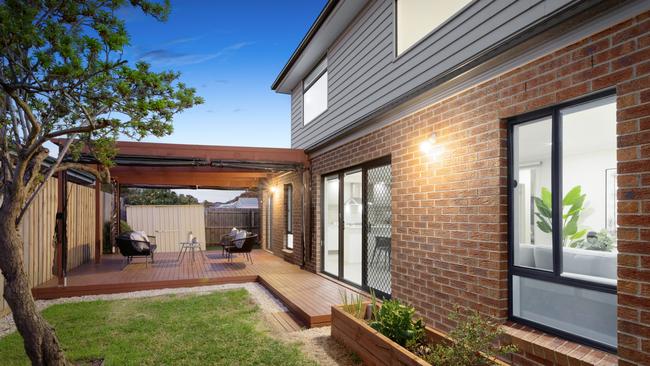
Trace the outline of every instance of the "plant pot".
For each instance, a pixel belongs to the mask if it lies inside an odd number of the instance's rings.
[[[362,359],[365,365],[383,365],[390,366],[397,365],[420,366],[430,366],[430,364],[369,326],[365,320],[359,319],[344,311],[341,305],[332,307],[331,328],[331,336],[344,345]],[[437,344],[447,344],[452,341],[445,333],[429,327],[425,328],[427,341],[432,345]],[[509,365],[499,360],[491,359],[496,365],[503,366]],[[366,308],[370,304],[364,304]],[[364,308],[363,314],[367,313]]]

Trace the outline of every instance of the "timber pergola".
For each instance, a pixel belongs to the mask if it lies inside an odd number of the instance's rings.
[[[189,189],[239,189],[243,190],[260,188],[266,180],[280,173],[291,172],[300,173],[303,180],[302,188],[303,208],[303,231],[302,246],[308,239],[308,216],[310,199],[309,195],[310,179],[308,157],[302,149],[255,147],[196,145],[122,141],[118,141],[115,146],[117,150],[113,165],[110,170],[113,187],[114,200],[112,221],[115,235],[119,229],[120,215],[120,194],[123,187]],[[96,209],[95,262],[99,263],[101,259],[102,245],[101,227],[103,220],[100,209]],[[78,162],[95,166],[98,162],[89,155],[82,153]],[[58,261],[57,270],[60,285],[64,284],[65,269],[62,261]],[[65,238],[56,241],[60,253],[67,247]],[[95,186],[97,205],[101,194],[101,184],[96,181]],[[56,215],[65,223],[65,210]],[[56,145],[62,146],[66,140],[55,140]],[[65,179],[59,179],[59,185],[65,184]]]

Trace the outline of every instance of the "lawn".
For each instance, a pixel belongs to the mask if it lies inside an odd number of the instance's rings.
[[[185,295],[125,300],[84,302],[55,305],[44,310],[43,315],[55,328],[68,357],[72,362],[103,358],[106,365],[314,365],[301,352],[296,344],[283,343],[273,339],[260,323],[261,317],[258,309],[244,289],[202,295]],[[0,339],[0,360],[2,365],[29,365],[23,350],[22,339],[16,332]]]

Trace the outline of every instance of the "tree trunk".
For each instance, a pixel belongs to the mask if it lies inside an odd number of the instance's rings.
[[[68,365],[53,329],[36,309],[27,276],[24,270],[23,261],[23,243],[15,223],[19,210],[12,208],[20,206],[9,203],[10,197],[5,197],[0,214],[1,219],[0,226],[0,268],[4,277],[4,297],[10,307],[18,331],[23,338],[25,350],[33,365]]]

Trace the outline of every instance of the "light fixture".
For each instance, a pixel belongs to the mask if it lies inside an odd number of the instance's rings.
[[[429,138],[426,139],[420,143],[420,148],[421,152],[433,159],[438,159],[442,154],[444,150],[442,146],[436,143],[436,134],[432,133]]]
[[[273,195],[277,193],[278,189],[276,186],[271,186],[270,189],[271,194],[273,194]]]

